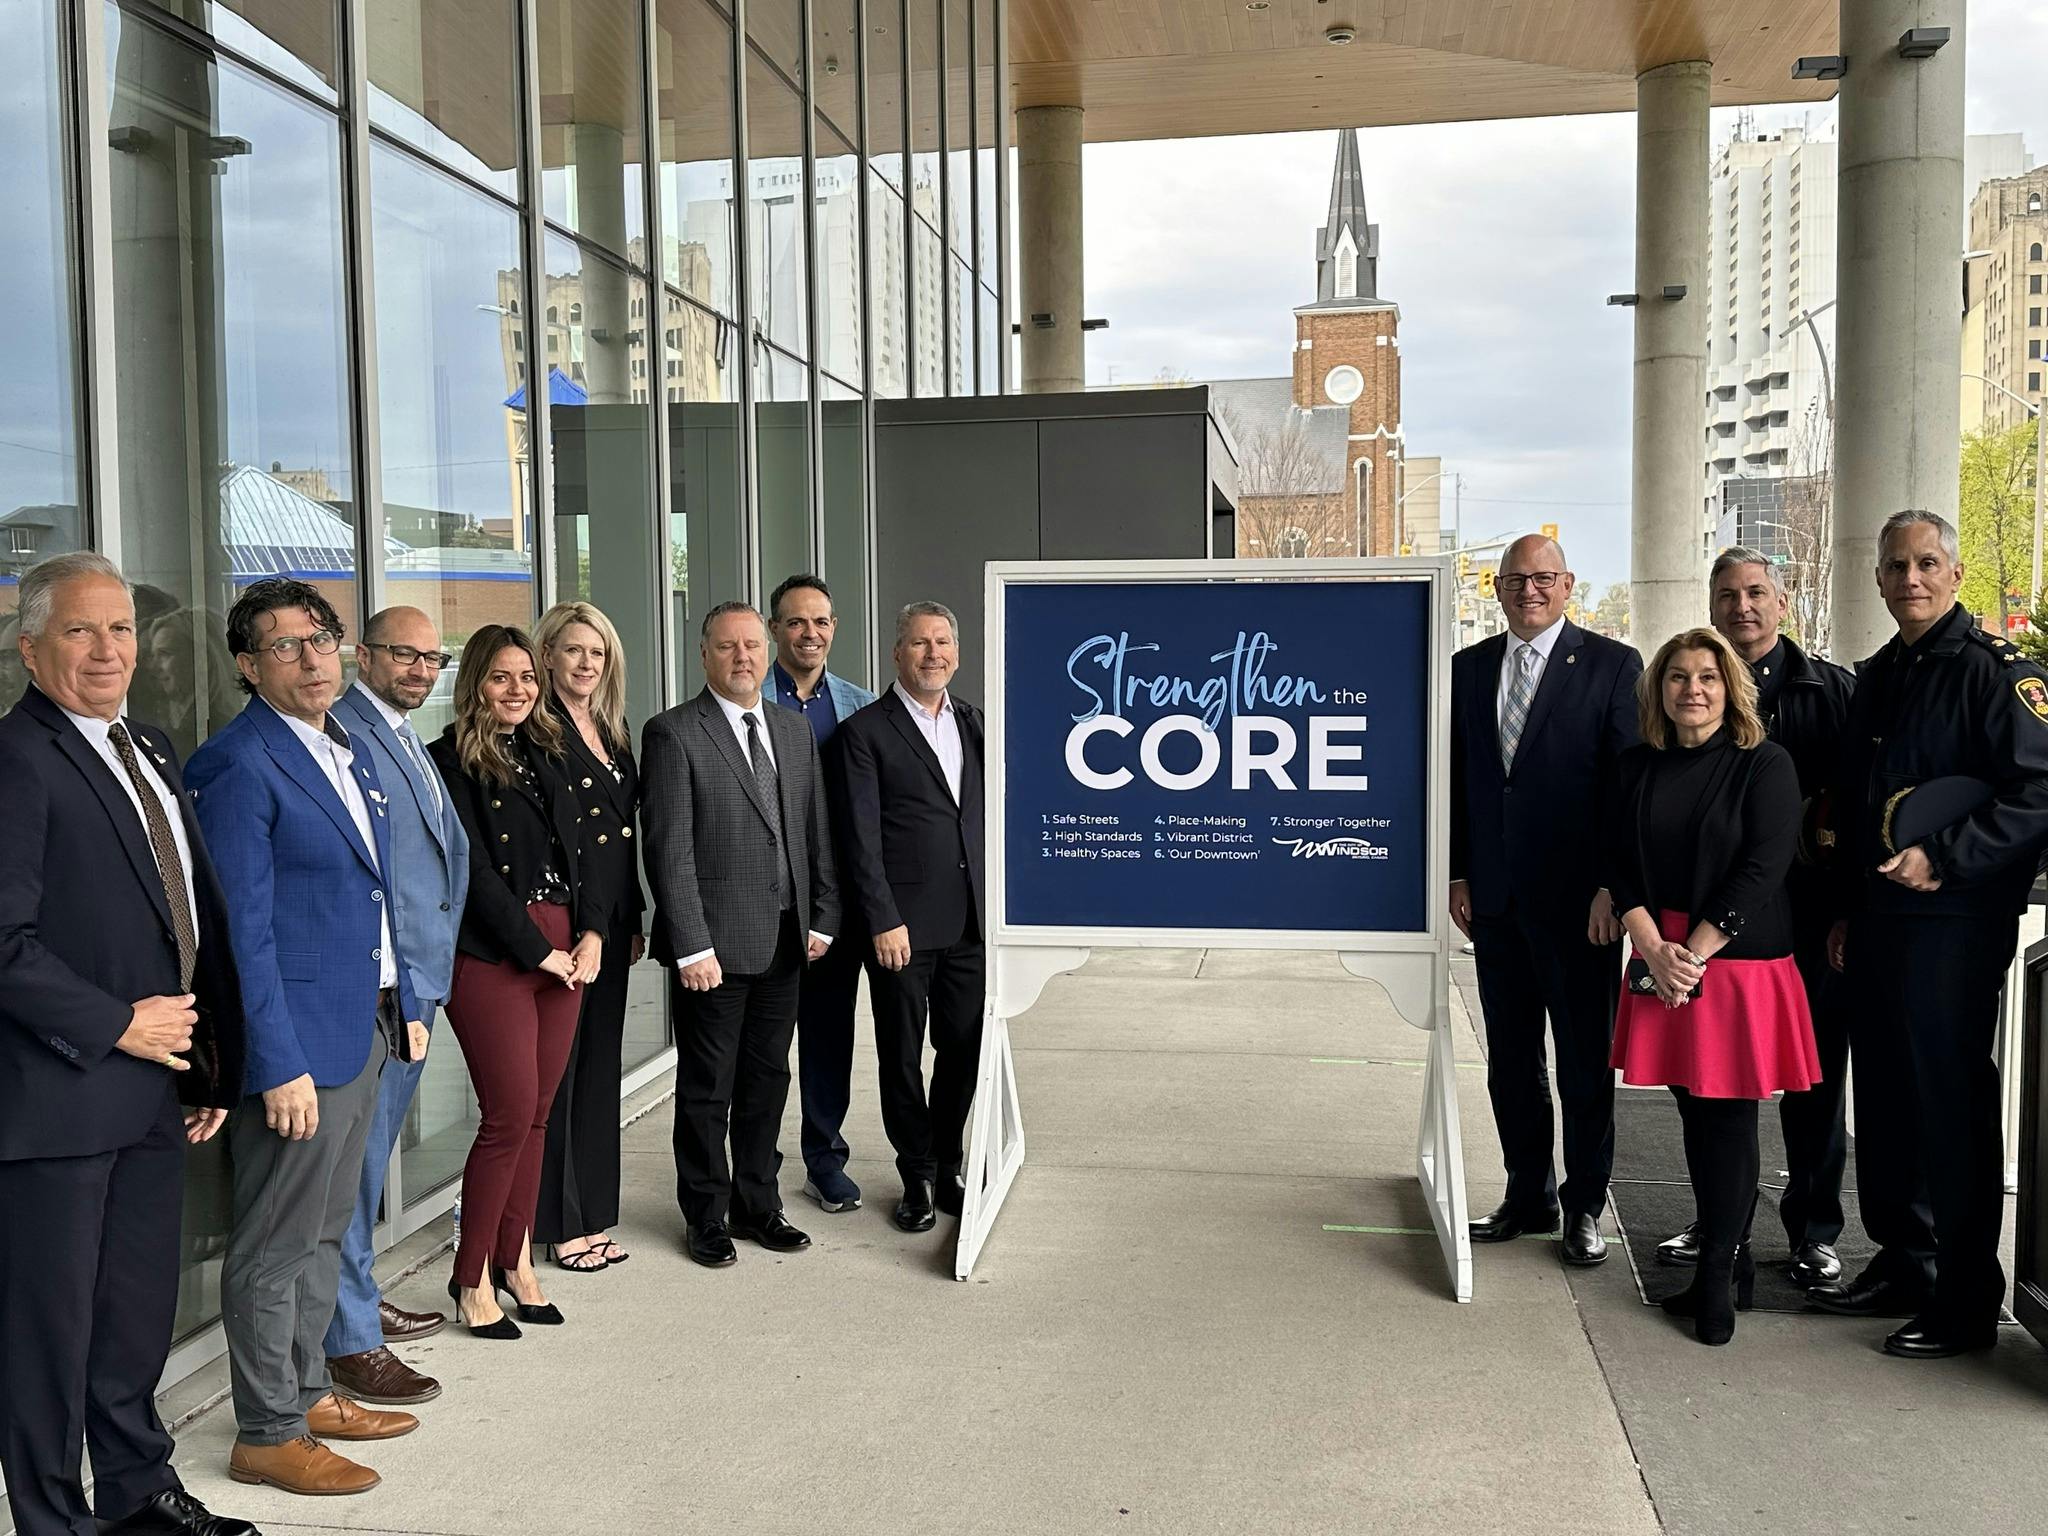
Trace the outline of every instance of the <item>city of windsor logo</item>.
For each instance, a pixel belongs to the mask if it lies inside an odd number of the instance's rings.
[[[2048,681],[2032,676],[2024,676],[2015,680],[2015,690],[2024,706],[2038,719],[2048,724]]]

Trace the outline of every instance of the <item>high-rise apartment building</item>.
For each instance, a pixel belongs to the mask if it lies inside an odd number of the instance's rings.
[[[2019,425],[2029,414],[2020,400],[2040,404],[2048,374],[2048,238],[2048,167],[2005,179],[1987,180],[1977,191],[1969,209],[1962,391],[1964,430],[2007,429]]]

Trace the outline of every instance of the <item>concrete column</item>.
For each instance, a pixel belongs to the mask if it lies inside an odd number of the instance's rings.
[[[1631,639],[1646,656],[1673,634],[1706,621],[1702,431],[1707,366],[1710,110],[1711,66],[1702,60],[1660,66],[1638,76],[1636,246],[1633,373]],[[1685,296],[1669,300],[1662,295],[1669,286],[1683,286]]]
[[[1952,381],[1960,352],[1964,118],[1964,0],[1841,0],[1841,49],[1851,62],[1839,96],[1838,296],[1831,656],[1847,665],[1870,655],[1895,630],[1875,587],[1875,534],[1886,518],[1896,511],[1925,508],[1954,521],[1959,503],[1960,399]],[[1915,26],[1947,26],[1953,35],[1945,47],[1926,61],[1901,60],[1896,54],[1898,36]]]
[[[1019,241],[1017,319],[1021,327],[1021,393],[1079,391],[1085,387],[1082,145],[1084,112],[1079,107],[1036,107],[1019,109],[1015,117],[1018,161]],[[1033,322],[1033,315],[1051,315],[1051,327],[1041,328]]]

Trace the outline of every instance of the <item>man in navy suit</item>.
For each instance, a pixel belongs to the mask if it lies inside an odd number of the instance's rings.
[[[449,994],[457,935],[469,881],[469,843],[445,786],[409,718],[428,698],[449,657],[431,618],[418,608],[401,606],[372,615],[356,648],[357,680],[335,705],[334,715],[367,754],[388,794],[386,806],[394,864],[391,885],[397,936],[424,1027]],[[340,1391],[362,1403],[413,1405],[439,1396],[440,1385],[393,1355],[386,1340],[418,1340],[442,1329],[443,1314],[407,1312],[382,1299],[372,1272],[372,1234],[382,1199],[389,1158],[414,1096],[424,1064],[424,1052],[418,1060],[387,1063],[380,1082],[352,1220],[343,1242],[337,1308],[324,1343],[331,1377]]]
[[[33,683],[0,725],[0,798],[10,822],[0,846],[0,1296],[0,1468],[20,1536],[90,1536],[98,1530],[255,1536],[249,1523],[212,1515],[181,1486],[153,1397],[170,1347],[176,1301],[184,1145],[210,1139],[240,1095],[243,1019],[225,902],[165,734],[121,714],[137,664],[137,627],[131,591],[115,565],[96,553],[67,553],[41,563],[20,580],[17,646]],[[82,1486],[81,1445],[89,1444],[95,1483],[90,1509]]]
[[[1464,649],[1453,658],[1451,916],[1474,944],[1488,1056],[1488,1087],[1508,1172],[1506,1197],[1495,1211],[1470,1226],[1474,1241],[1498,1241],[1559,1228],[1562,1205],[1564,1263],[1591,1266],[1607,1257],[1597,1220],[1605,1205],[1613,1157],[1613,1075],[1608,1060],[1620,983],[1620,925],[1598,873],[1605,797],[1620,752],[1638,740],[1636,685],[1643,663],[1632,647],[1582,630],[1564,617],[1575,580],[1556,541],[1531,534],[1508,547],[1495,582],[1509,630]],[[1564,1124],[1565,1182],[1557,1184],[1552,1160],[1553,1122],[1544,1035],[1546,1013],[1555,1045]]]
[[[334,1314],[342,1240],[352,1216],[383,1063],[421,1057],[427,1040],[394,932],[388,802],[371,761],[329,711],[340,690],[342,623],[325,596],[311,584],[275,577],[249,586],[229,614],[228,637],[250,703],[194,755],[190,772],[199,816],[230,899],[233,947],[241,978],[248,1034],[245,1104],[231,1128],[233,1224],[221,1280],[237,1430],[229,1476],[302,1494],[356,1494],[378,1484],[378,1474],[330,1450],[321,1439],[386,1439],[418,1427],[412,1415],[364,1408],[333,1392],[323,1341]]]

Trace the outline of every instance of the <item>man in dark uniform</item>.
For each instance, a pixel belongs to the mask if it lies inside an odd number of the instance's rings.
[[[1810,1000],[1822,1077],[1809,1091],[1782,1095],[1780,1113],[1789,1169],[1779,1213],[1793,1251],[1791,1278],[1803,1287],[1834,1283],[1843,1271],[1834,1247],[1844,1226],[1841,1191],[1847,1148],[1845,1118],[1848,1030],[1841,980],[1828,965],[1826,951],[1834,907],[1821,870],[1804,862],[1795,864],[1787,881],[1793,914],[1795,959]],[[1770,738],[1793,756],[1802,801],[1821,795],[1834,774],[1855,681],[1845,669],[1809,656],[1780,630],[1788,606],[1778,567],[1758,551],[1737,546],[1723,551],[1710,572],[1710,612],[1713,626],[1749,664]],[[1657,1247],[1660,1262],[1689,1266],[1697,1261],[1696,1223]]]
[[[2048,693],[2041,670],[1981,628],[1955,600],[1963,573],[1955,529],[1937,514],[1910,510],[1890,517],[1878,538],[1877,584],[1900,632],[1859,671],[1834,793],[1837,887],[1843,917],[1830,937],[1830,954],[1848,978],[1856,1078],[1860,1209],[1880,1252],[1853,1283],[1814,1288],[1808,1299],[1827,1312],[1912,1318],[1885,1340],[1886,1353],[1912,1358],[1942,1357],[1993,1346],[2006,1281],[1997,1257],[2003,1208],[1999,1073],[1992,1052],[2002,983],[2016,950],[2018,922],[2048,836]],[[1933,810],[1910,804],[1924,785]]]

